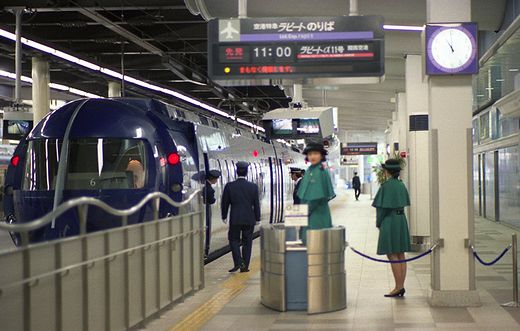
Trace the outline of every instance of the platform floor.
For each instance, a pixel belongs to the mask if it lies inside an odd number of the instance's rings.
[[[227,271],[233,263],[229,254],[206,266],[206,288],[165,313],[162,317],[149,323],[145,330],[343,330],[520,330],[520,308],[501,308],[500,303],[511,301],[511,255],[509,254],[494,267],[477,266],[477,283],[483,306],[476,308],[431,308],[427,302],[427,292],[430,280],[430,262],[428,257],[409,264],[409,271],[406,284],[407,294],[403,300],[382,297],[394,286],[390,266],[363,259],[347,249],[347,296],[348,308],[342,311],[310,316],[303,312],[276,312],[262,306],[260,300],[259,247],[258,239],[254,247],[254,260],[251,273],[230,275]],[[354,201],[352,191],[339,192],[337,198],[331,202],[334,224],[346,226],[348,240],[354,247],[371,255],[375,255],[378,231],[375,227],[375,212],[368,196],[362,196],[359,202]],[[490,260],[510,243],[511,229],[489,221],[476,219],[477,248],[484,259]]]

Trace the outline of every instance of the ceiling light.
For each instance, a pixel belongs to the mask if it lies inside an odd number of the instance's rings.
[[[496,79],[496,82],[503,82],[506,80],[504,79]]]
[[[53,83],[49,83],[49,88],[57,90],[64,91],[80,96],[92,98],[102,98],[102,96],[101,96],[68,86],[60,84]],[[0,71],[0,77],[4,77],[9,78],[15,80],[16,78],[16,74],[14,73],[9,72],[1,70]],[[24,82],[32,84],[33,82],[32,78],[25,76],[21,76],[21,80]]]
[[[516,68],[513,68],[508,70],[511,72],[518,72],[520,69]]]
[[[415,26],[397,25],[383,25],[383,29],[386,30],[408,31],[414,31],[421,32],[424,30],[424,26]]]
[[[173,90],[149,83],[145,81],[113,71],[107,68],[102,67],[98,65],[81,59],[77,57],[23,37],[21,39],[22,44],[41,51],[86,68],[100,72],[111,77],[126,81],[126,82],[140,86],[144,88],[159,92],[169,95],[217,114],[226,118],[234,120],[235,117],[219,109]],[[0,30],[0,36],[15,41],[16,37],[14,33],[1,29]],[[245,120],[241,120],[241,123],[257,130],[265,132],[263,128]],[[190,81],[200,85],[205,84],[200,82]],[[93,95],[87,92],[81,91],[88,95],[81,95],[83,96]]]

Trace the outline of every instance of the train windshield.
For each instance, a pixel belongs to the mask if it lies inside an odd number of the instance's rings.
[[[82,138],[80,139],[71,139],[69,145],[69,153],[65,189],[70,190],[115,189],[137,189],[142,188],[146,185],[147,160],[146,146],[144,140],[134,139],[100,138]],[[55,139],[38,139],[29,141],[25,166],[25,174],[22,189],[30,191],[45,190],[54,190],[56,184],[62,141]]]

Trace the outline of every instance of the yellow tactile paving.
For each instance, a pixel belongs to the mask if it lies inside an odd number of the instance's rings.
[[[189,315],[169,330],[171,331],[192,330],[198,330],[202,327],[212,318],[228,303],[241,293],[246,287],[246,283],[251,277],[252,273],[259,271],[260,265],[260,259],[255,257],[250,266],[250,273],[238,273],[232,276],[219,286],[223,288],[219,292],[195,310]]]

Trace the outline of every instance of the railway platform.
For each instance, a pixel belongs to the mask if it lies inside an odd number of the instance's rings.
[[[453,308],[431,307],[428,302],[428,290],[430,286],[430,256],[425,258],[409,263],[406,284],[406,294],[404,299],[394,299],[382,297],[394,286],[390,266],[362,258],[347,248],[346,256],[347,288],[347,308],[337,312],[309,315],[305,312],[278,312],[262,306],[260,298],[260,253],[259,240],[255,240],[253,266],[250,273],[229,274],[227,270],[232,263],[228,254],[206,266],[206,288],[186,300],[147,325],[144,330],[154,331],[167,330],[363,330],[520,330],[520,309],[501,307],[501,303],[511,301],[511,260],[508,255],[492,267],[477,265],[476,275],[477,287],[481,300],[481,307]],[[375,211],[368,195],[362,195],[359,202],[354,201],[354,194],[350,191],[342,191],[331,203],[334,224],[346,226],[348,244],[370,255],[375,256],[378,233],[375,223]],[[477,217],[476,222],[476,247],[483,259],[490,260],[509,242],[513,229]],[[409,253],[408,257],[417,255]]]

